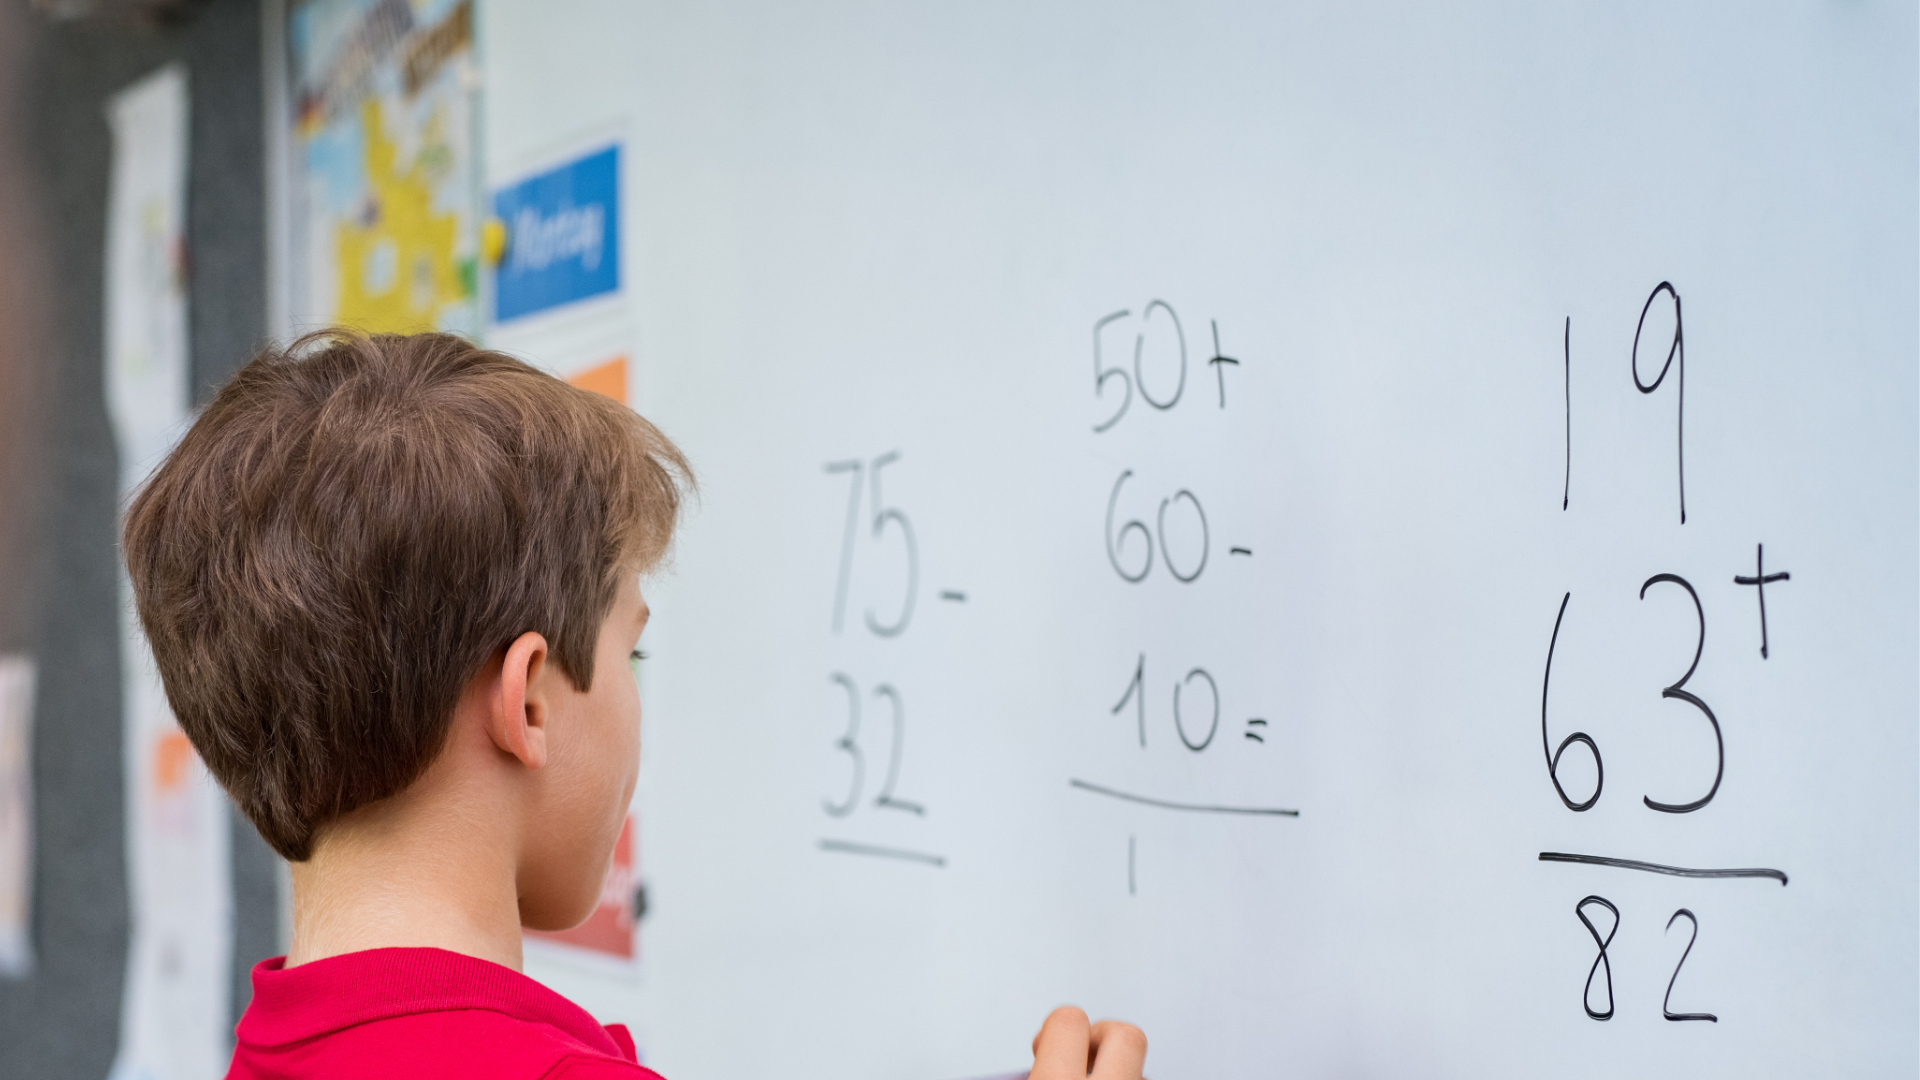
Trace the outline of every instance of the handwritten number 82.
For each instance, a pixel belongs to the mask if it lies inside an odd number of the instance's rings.
[[[1593,940],[1597,953],[1586,980],[1582,995],[1582,1005],[1588,1017],[1597,1021],[1608,1021],[1615,1015],[1615,1007],[1611,966],[1608,950],[1621,924],[1621,913],[1615,905],[1604,897],[1589,895],[1575,905],[1575,914]],[[1699,922],[1694,913],[1681,907],[1669,918],[1666,929],[1670,931],[1674,923],[1684,917],[1690,924],[1690,937],[1670,976],[1662,1006],[1663,1018],[1673,1022],[1694,1021],[1717,1022],[1717,1015],[1703,1012],[1677,1013],[1671,1010],[1671,997],[1680,972],[1698,939]],[[1612,915],[1612,924],[1603,936],[1587,912],[1588,907],[1603,908]],[[1596,1009],[1593,1004],[1595,979],[1604,975],[1605,1009]]]

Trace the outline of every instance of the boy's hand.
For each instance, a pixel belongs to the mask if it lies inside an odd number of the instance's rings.
[[[1028,1080],[1141,1080],[1147,1042],[1143,1033],[1132,1025],[1110,1020],[1090,1025],[1086,1014],[1078,1007],[1066,1006],[1057,1009],[1049,1016],[1033,1043],[1035,1063]]]

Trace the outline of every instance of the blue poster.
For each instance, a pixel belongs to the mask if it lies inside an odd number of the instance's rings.
[[[506,228],[506,244],[496,276],[496,321],[503,322],[590,297],[613,292],[619,288],[618,213],[619,148],[617,144],[559,166],[496,193],[493,212]]]

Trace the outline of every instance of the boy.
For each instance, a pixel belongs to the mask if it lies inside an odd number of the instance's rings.
[[[293,868],[293,931],[289,953],[254,968],[252,1000],[237,1029],[231,1077],[647,1078],[624,1027],[606,1026],[521,973],[521,928],[560,929],[582,922],[596,902],[638,771],[640,704],[627,664],[650,614],[638,584],[668,550],[690,469],[674,445],[632,410],[449,335],[371,336],[330,330],[258,357],[226,385],[129,507],[123,542],[138,608],[178,721],[238,807]],[[1064,1008],[1050,1015],[1034,1043],[1034,1080],[1139,1080],[1146,1045],[1138,1030]]]

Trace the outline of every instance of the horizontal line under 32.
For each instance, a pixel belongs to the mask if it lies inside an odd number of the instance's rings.
[[[883,858],[917,863],[942,868],[947,864],[944,856],[908,849],[857,843],[849,841],[822,838],[818,845],[821,850],[848,854]]]

